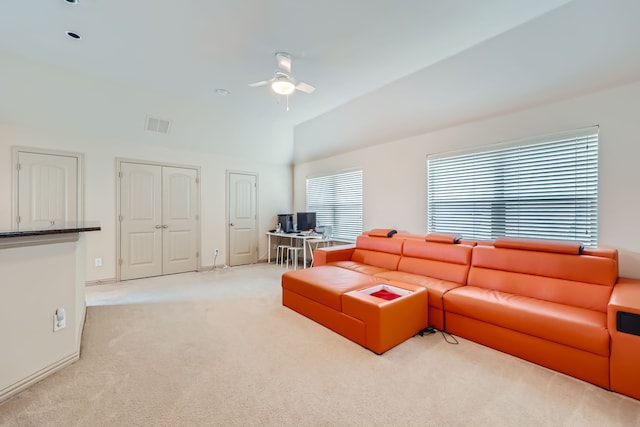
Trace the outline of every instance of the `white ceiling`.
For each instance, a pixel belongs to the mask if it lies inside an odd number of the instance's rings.
[[[309,160],[364,146],[588,91],[640,76],[638,48],[640,37],[635,20],[640,14],[640,3],[635,0],[489,0],[327,0],[311,2],[288,0],[194,0],[183,2],[160,0],[80,0],[76,6],[61,0],[4,1],[0,5],[0,60],[6,63],[29,62],[1,75],[0,90],[11,91],[12,80],[21,79],[29,68],[32,91],[60,97],[73,96],[88,109],[94,108],[71,90],[73,84],[104,88],[104,94],[92,93],[92,99],[103,99],[99,113],[113,117],[112,137],[134,141],[147,113],[172,120],[172,133],[161,142],[235,155],[253,154],[258,159],[288,162]],[[249,88],[247,84],[273,76],[276,51],[290,52],[293,58],[293,76],[317,86],[313,95],[297,93],[290,98],[290,112],[267,87]],[[0,121],[20,122],[28,120],[7,107],[0,109]],[[118,87],[127,89],[126,107],[114,104]],[[81,34],[82,40],[72,40],[64,34],[67,29]],[[215,88],[225,88],[232,93],[225,97],[216,96]],[[52,85],[66,88],[58,94]]]

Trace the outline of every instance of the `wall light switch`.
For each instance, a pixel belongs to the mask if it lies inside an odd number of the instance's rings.
[[[102,265],[102,258],[95,258],[95,266],[97,267],[101,267]]]

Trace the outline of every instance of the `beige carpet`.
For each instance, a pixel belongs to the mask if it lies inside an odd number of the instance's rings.
[[[102,287],[89,293],[94,304],[120,300],[119,289],[134,289],[126,301],[157,301],[132,304],[88,307],[80,361],[34,386],[0,406],[0,426],[428,426],[640,426],[640,402],[591,385],[464,340],[458,345],[447,344],[440,334],[414,338],[379,356],[280,305],[280,269],[266,264],[215,272],[195,273]]]

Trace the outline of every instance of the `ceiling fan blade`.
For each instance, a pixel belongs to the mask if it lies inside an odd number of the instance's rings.
[[[269,80],[263,80],[265,81],[261,81],[249,84],[248,86],[253,87],[257,87],[265,85],[269,83],[271,81]]]
[[[314,92],[316,88],[313,86],[307,83],[300,81],[298,81],[296,85],[296,89],[306,93],[310,94]]]
[[[276,55],[277,63],[279,68],[289,73],[291,72],[291,58],[289,54],[282,52],[277,52]]]

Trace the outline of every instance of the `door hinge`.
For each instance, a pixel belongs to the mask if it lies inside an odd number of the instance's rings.
[[[17,216],[16,220],[18,224],[21,222],[21,216]]]
[[[119,222],[122,222],[123,220],[123,216],[121,215],[119,215]]]
[[[199,215],[195,215],[195,220],[199,220]]]
[[[21,169],[21,165],[22,164],[18,163],[16,165],[16,170],[19,172]]]
[[[200,255],[199,252],[196,252],[196,257],[197,259]]]
[[[199,178],[196,178],[195,181],[196,184],[199,184],[200,180]]]
[[[121,178],[123,177],[123,174],[120,170],[118,173],[118,177]]]
[[[123,263],[123,261],[121,257],[118,261],[118,264],[121,266]]]

